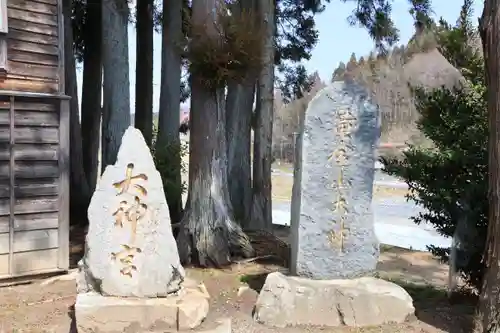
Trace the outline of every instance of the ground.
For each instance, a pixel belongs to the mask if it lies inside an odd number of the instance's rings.
[[[436,333],[449,332],[453,333],[468,332],[474,308],[475,298],[470,296],[456,297],[452,303],[447,299],[446,290],[448,267],[435,259],[428,253],[412,251],[383,245],[377,272],[378,277],[394,281],[404,287],[413,297],[416,310],[416,318],[405,324],[361,329],[327,329],[307,327],[280,329],[267,328],[254,322],[251,315],[259,291],[267,273],[278,270],[286,272],[282,261],[269,262],[255,261],[238,263],[229,268],[221,270],[187,268],[187,274],[193,278],[204,282],[211,296],[211,304],[207,324],[220,317],[231,317],[234,333],[392,333]],[[44,283],[49,280],[39,279],[23,285],[0,287],[0,332],[61,333],[70,333],[72,308],[75,301],[76,291],[74,280],[58,280],[49,284]],[[263,255],[271,253],[283,258],[286,266],[287,240],[288,229],[284,227],[277,227],[274,234],[281,239],[281,243],[262,235],[250,235],[259,255]],[[278,173],[273,174],[273,201],[289,201],[293,178]],[[83,248],[84,233],[73,229],[71,260],[74,265],[81,255]],[[401,196],[405,194],[405,190],[382,187],[374,188],[374,196]],[[275,166],[283,172],[290,172],[290,166]]]
[[[455,333],[466,332],[474,307],[474,299],[470,297],[463,297],[453,304],[447,299],[445,288],[447,276],[447,266],[436,261],[429,253],[417,252],[383,245],[377,274],[382,278],[393,280],[403,286],[414,298],[416,310],[416,318],[405,324],[361,329],[327,329],[307,327],[279,329],[267,328],[254,322],[251,316],[258,292],[264,281],[267,273],[278,270],[286,272],[285,268],[277,262],[241,262],[223,270],[187,268],[188,276],[204,282],[211,296],[210,312],[207,324],[221,317],[231,317],[234,333],[350,333],[354,332],[373,333],[379,332],[390,333],[402,332],[409,333],[433,333],[450,332]],[[44,284],[45,278],[27,284],[0,288],[0,332],[41,332],[70,333],[72,306],[76,298],[75,280],[58,280],[49,284]],[[276,232],[281,237],[287,231],[282,228]],[[75,245],[74,252],[80,252],[79,247]]]

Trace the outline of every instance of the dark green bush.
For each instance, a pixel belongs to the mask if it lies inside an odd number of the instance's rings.
[[[416,107],[421,116],[417,126],[424,136],[432,141],[433,148],[412,147],[400,158],[381,158],[386,173],[403,178],[409,186],[410,192],[408,198],[425,208],[426,212],[412,218],[416,224],[427,222],[433,225],[440,234],[451,237],[456,236],[457,242],[456,268],[470,286],[480,289],[484,268],[482,260],[487,232],[488,214],[488,202],[487,198],[488,184],[488,133],[486,91],[483,73],[483,61],[479,53],[469,47],[469,39],[473,32],[470,23],[470,1],[466,1],[459,23],[453,27],[442,21],[439,28],[438,37],[441,53],[465,76],[462,85],[454,88],[445,88],[429,91],[419,88],[413,90]],[[444,261],[448,262],[451,248],[440,248],[429,245],[429,250]]]
[[[181,174],[187,172],[187,163],[183,160],[189,153],[188,145],[184,143],[177,145],[167,146],[163,147],[159,150],[156,146],[157,126],[153,126],[153,137],[151,151],[153,155],[156,167],[162,177],[164,190],[167,200],[170,197],[176,197],[183,194],[187,191],[187,186],[186,182],[180,181],[180,189],[177,182],[172,181],[178,174],[178,169],[179,165]],[[176,162],[180,159],[180,165]]]

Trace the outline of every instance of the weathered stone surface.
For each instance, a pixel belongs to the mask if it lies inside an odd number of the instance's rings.
[[[370,103],[369,97],[363,88],[353,83],[335,82],[319,92],[309,105],[304,118],[301,122],[303,130],[298,136],[296,153],[291,213],[292,250],[291,267],[292,273],[316,279],[325,279],[358,277],[375,269],[379,254],[379,244],[375,234],[371,205],[374,176],[375,152],[379,136],[378,108]]]
[[[80,263],[80,274],[77,280],[79,292],[95,291],[104,295],[115,296],[148,297],[163,297],[180,289],[185,273],[180,263],[176,244],[172,231],[168,208],[160,175],[156,169],[150,151],[139,130],[129,126],[123,137],[116,164],[106,168],[93,196],[88,210],[89,224],[84,257]]]
[[[258,297],[255,309],[254,319],[263,324],[271,326],[280,327],[299,325],[328,326],[332,327],[345,326],[359,327],[403,322],[414,314],[413,301],[409,294],[401,287],[393,283],[383,280],[369,277],[347,280],[314,280],[297,277],[287,277],[280,273],[270,273],[267,278],[263,288]]]
[[[149,332],[168,332],[180,330],[189,330],[199,326],[208,314],[209,306],[207,298],[200,294],[181,290],[178,295],[172,295],[166,298],[125,298],[109,296],[104,296],[94,292],[77,295],[75,306],[75,321],[79,333],[99,332],[104,333],[126,333]]]

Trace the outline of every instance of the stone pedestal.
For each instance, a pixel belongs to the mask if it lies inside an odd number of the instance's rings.
[[[104,296],[94,292],[77,295],[75,306],[75,314],[76,326],[79,333],[88,333],[92,332],[109,333],[170,332],[175,332],[179,330],[190,330],[200,325],[208,313],[209,307],[207,298],[200,293],[188,292],[176,296],[172,295],[166,298],[128,298]]]
[[[286,276],[280,273],[270,273],[267,278],[256,302],[254,316],[255,320],[268,326],[279,327],[302,325],[329,327],[359,327],[374,326],[392,323],[401,323],[413,317],[415,311],[411,297],[402,287],[387,281],[370,277],[354,279],[320,280]]]

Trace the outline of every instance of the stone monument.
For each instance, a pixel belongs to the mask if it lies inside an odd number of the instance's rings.
[[[292,249],[291,272],[300,276],[318,279],[349,278],[361,276],[375,269],[379,254],[379,245],[375,233],[371,206],[374,177],[375,152],[380,134],[378,107],[370,102],[370,98],[365,89],[353,82],[334,82],[319,92],[310,103],[301,124],[302,131],[297,140],[291,215]]]
[[[361,327],[403,322],[414,315],[413,299],[405,290],[396,284],[366,275],[375,270],[379,254],[379,245],[375,234],[371,206],[374,175],[375,151],[379,136],[378,108],[372,104],[366,91],[353,82],[335,82],[320,92],[310,103],[301,124],[302,131],[297,138],[291,217],[291,273],[299,276],[286,276],[280,273],[273,273],[268,275],[255,305],[254,319],[264,325],[279,327],[299,325]]]
[[[172,328],[190,329],[199,325],[208,313],[208,304],[206,292],[191,282],[185,281],[185,272],[180,263],[176,242],[173,236],[167,203],[165,197],[161,176],[155,167],[151,153],[140,131],[130,126],[123,136],[116,163],[107,167],[94,193],[88,210],[89,226],[85,247],[85,254],[79,265],[79,275],[77,281],[78,294],[75,306],[76,324],[79,332],[134,332]]]

